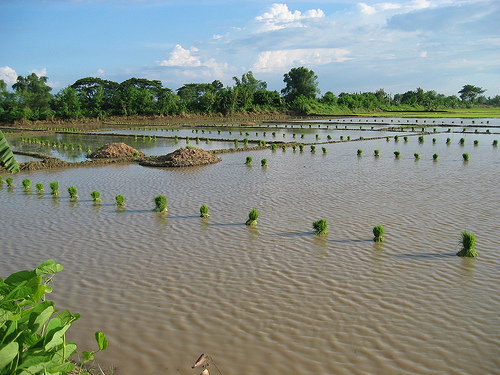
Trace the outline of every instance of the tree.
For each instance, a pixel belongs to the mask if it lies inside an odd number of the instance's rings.
[[[45,75],[40,77],[33,73],[26,77],[20,76],[17,77],[17,82],[11,86],[20,96],[20,102],[23,103],[24,109],[24,116],[25,116],[32,120],[44,119],[50,115],[50,104],[52,96],[49,92],[53,89],[46,84],[48,79]]]
[[[249,92],[254,93],[267,89],[267,83],[264,81],[259,80],[254,77],[252,71],[248,71],[248,72],[243,74],[241,80],[236,77],[237,76],[233,77],[234,82],[235,80],[236,87],[246,88]]]
[[[280,91],[287,102],[290,103],[296,98],[302,95],[307,98],[314,98],[320,93],[317,80],[318,78],[315,72],[304,67],[299,67],[297,68],[292,68],[288,73],[284,74],[284,80],[286,87]]]
[[[486,90],[479,87],[467,84],[468,85],[464,85],[462,89],[458,92],[462,101],[472,103],[474,102],[477,96],[485,92]]]
[[[54,100],[54,108],[56,111],[56,116],[60,118],[67,119],[75,119],[81,117],[81,104],[78,95],[77,91],[71,87],[66,87],[56,94]]]

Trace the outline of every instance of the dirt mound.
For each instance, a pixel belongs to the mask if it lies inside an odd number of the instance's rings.
[[[124,143],[108,143],[103,146],[99,149],[91,153],[89,157],[92,159],[95,158],[122,158],[143,157],[146,155],[142,152],[137,150],[129,146]]]
[[[169,154],[160,156],[152,156],[139,162],[139,165],[159,167],[180,167],[195,166],[211,164],[221,161],[221,158],[211,153],[199,148],[181,148]]]

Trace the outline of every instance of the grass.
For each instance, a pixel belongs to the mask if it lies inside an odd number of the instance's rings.
[[[312,223],[312,225],[316,235],[326,234],[328,233],[327,228],[327,221],[324,219],[320,219],[316,221]]]
[[[249,218],[246,222],[245,224],[248,226],[252,226],[257,225],[257,220],[259,216],[258,212],[256,209],[252,209],[249,214]]]
[[[59,187],[58,182],[51,182],[49,185],[51,189],[51,195],[55,196],[59,195]]]
[[[384,229],[382,225],[378,225],[373,228],[373,233],[374,237],[373,241],[376,242],[384,242],[385,240],[383,236],[384,234]]]
[[[159,212],[167,212],[167,199],[166,197],[162,195],[159,195],[154,198],[155,206],[155,207],[154,211]]]
[[[463,160],[465,161],[469,161],[469,154],[467,153],[463,153]]]
[[[265,158],[261,160],[261,166],[267,166],[267,158],[266,160]]]
[[[252,163],[252,158],[251,156],[247,156],[246,159],[246,160],[245,164],[247,165],[251,165]]]
[[[475,236],[471,233],[464,231],[463,231],[461,235],[461,241],[462,249],[455,255],[462,257],[477,257],[478,255],[474,248],[475,248]]]
[[[96,190],[92,192],[90,193],[92,194],[90,194],[93,200],[93,202],[100,202],[101,200],[100,196],[100,192]]]
[[[76,187],[72,186],[70,187],[68,187],[68,194],[70,195],[70,199],[72,200],[76,200],[78,198],[77,191]]]
[[[208,207],[206,205],[202,205],[200,208],[200,217],[205,218],[209,217],[210,216],[208,212]]]
[[[125,205],[124,201],[125,199],[123,195],[119,195],[115,196],[115,202],[117,206],[121,206],[120,207]]]

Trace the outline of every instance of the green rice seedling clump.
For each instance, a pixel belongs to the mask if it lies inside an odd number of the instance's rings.
[[[249,218],[246,222],[247,227],[248,226],[252,226],[257,225],[257,220],[259,215],[257,210],[256,209],[252,209],[249,214]]]
[[[31,180],[27,179],[23,179],[22,182],[23,187],[25,190],[29,190],[31,187]]]
[[[285,144],[283,144],[282,147],[282,151],[286,151],[287,148]]]
[[[44,187],[42,183],[37,183],[36,186],[36,191],[40,193],[44,192]]]
[[[378,225],[373,228],[373,233],[374,237],[373,241],[376,242],[384,242],[385,240],[383,236],[384,236],[384,229],[382,225]]]
[[[12,177],[8,177],[7,179],[6,177],[6,182],[8,186],[8,187],[12,187],[14,186],[13,179]]]
[[[72,186],[70,187],[68,187],[68,194],[70,195],[70,199],[74,200],[78,198],[77,191],[76,187]]]
[[[325,155],[327,152],[328,152],[326,148],[327,147],[322,147],[322,150]]]
[[[51,182],[49,185],[51,189],[51,195],[57,196],[58,194],[59,196],[59,187],[58,182]]]
[[[394,154],[396,158],[399,158],[400,156],[400,151],[394,151]]]
[[[90,193],[92,194],[90,194],[93,200],[93,202],[100,202],[101,200],[100,196],[100,192],[96,190],[95,190]]]
[[[252,158],[251,156],[247,156],[246,159],[245,164],[247,165],[251,165],[252,163]]]
[[[311,152],[313,152],[313,154],[316,150],[316,146],[315,145],[311,145]]]
[[[414,153],[415,160],[416,158],[417,160],[421,158],[420,157],[418,153]]]
[[[115,201],[117,206],[123,206],[125,205],[124,200],[125,202],[125,199],[123,195],[119,195],[115,196]]]
[[[465,161],[469,161],[469,154],[467,153],[463,153],[463,160]]]
[[[438,155],[439,154],[435,153],[433,155],[433,160],[436,161],[438,160]]]
[[[316,221],[312,223],[312,225],[316,235],[326,234],[328,233],[327,228],[327,221],[324,219],[320,219]]]
[[[261,166],[267,166],[267,158],[266,160],[265,158],[261,160]]]
[[[379,156],[379,151],[377,148],[375,151],[374,149],[374,154],[375,156]]]
[[[465,138],[460,138],[459,143],[460,145],[464,145],[465,143]]]
[[[362,149],[358,149],[357,152],[357,154],[358,156],[362,156]]]
[[[204,218],[208,218],[210,216],[208,212],[208,207],[206,205],[202,205],[200,208],[200,217]]]
[[[159,195],[154,198],[155,206],[155,207],[154,211],[159,212],[167,212],[167,199],[166,197],[162,195]]]
[[[475,236],[471,233],[464,231],[463,231],[461,235],[461,241],[462,249],[455,255],[462,257],[477,257],[478,255],[476,251],[475,250]]]
[[[303,152],[304,150],[304,145],[302,144],[300,144],[299,147],[300,152]]]
[[[274,143],[271,144],[271,149],[272,151],[276,151],[277,147],[278,146]]]
[[[496,147],[497,145],[498,147],[498,140],[494,140],[492,144],[492,145]]]

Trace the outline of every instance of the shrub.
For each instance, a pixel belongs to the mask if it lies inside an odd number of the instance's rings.
[[[318,219],[320,220],[315,221],[312,225],[316,235],[327,234],[327,221],[323,219]]]
[[[12,177],[8,177],[6,178],[6,182],[8,186],[8,187],[12,187],[14,186],[13,182],[13,178]]]
[[[31,180],[27,179],[23,179],[22,182],[22,184],[25,190],[29,190],[31,187]]]
[[[267,166],[267,158],[266,160],[265,158],[261,160],[261,166]]]
[[[438,155],[439,154],[435,153],[433,155],[433,160],[436,161],[438,160]]]
[[[49,185],[51,189],[51,195],[57,196],[58,194],[59,196],[59,192],[58,188],[59,188],[58,182],[51,182]]]
[[[248,156],[247,155],[245,164],[250,165],[252,164],[252,157],[250,156]]]
[[[469,154],[467,153],[463,153],[463,160],[465,161],[469,161]]]
[[[200,208],[200,217],[205,218],[209,217],[210,216],[208,212],[208,207],[206,205],[202,205]]]
[[[471,233],[464,231],[463,231],[461,235],[461,241],[462,249],[455,255],[462,257],[477,257],[478,255],[474,248],[475,248],[475,236]]]
[[[257,225],[257,220],[259,215],[256,209],[252,209],[249,214],[249,219],[246,221],[246,225],[249,226]]]
[[[167,212],[167,199],[166,197],[162,195],[159,195],[154,198],[155,206],[154,211],[159,212]]]
[[[42,183],[38,183],[37,182],[36,187],[37,192],[41,193],[44,192],[44,187]]]
[[[75,200],[78,198],[77,191],[76,187],[72,186],[70,187],[68,187],[68,192],[70,196],[70,199]]]
[[[101,200],[100,196],[100,192],[96,190],[94,191],[92,191],[91,194],[90,194],[94,202],[100,202]]]
[[[384,229],[382,225],[378,225],[373,228],[374,241],[377,242],[384,242],[385,240],[383,236],[384,234]]]
[[[46,299],[45,293],[52,291],[52,280],[55,274],[63,270],[63,266],[50,259],[31,271],[22,271],[12,274],[2,281],[2,287],[0,291],[0,309],[1,315],[0,336],[2,340],[0,347],[0,374],[64,374],[75,370],[75,364],[69,360],[77,352],[77,345],[66,340],[66,332],[73,322],[80,318],[80,314],[73,314],[68,310],[59,311],[55,309],[55,302]],[[107,349],[107,339],[102,332],[96,332],[95,335],[99,350],[91,352],[82,352],[84,359],[81,363],[79,373],[82,373],[82,364],[94,359],[95,352]]]

